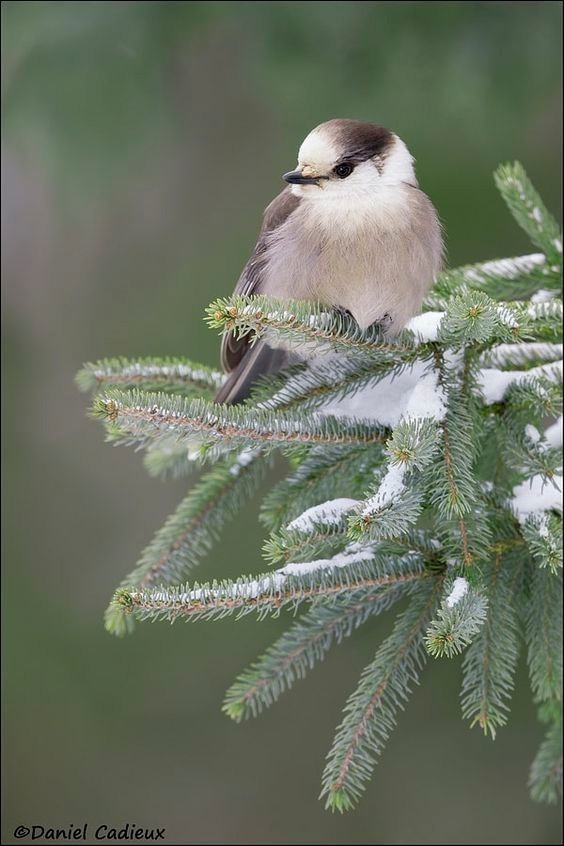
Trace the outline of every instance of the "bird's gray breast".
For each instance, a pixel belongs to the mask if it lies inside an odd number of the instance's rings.
[[[313,300],[350,310],[361,327],[365,328],[388,314],[392,319],[391,331],[399,331],[411,317],[420,310],[423,298],[440,268],[442,249],[441,233],[436,214],[430,201],[420,192],[421,197],[406,192],[401,196],[383,197],[371,203],[357,203],[345,208],[341,205],[304,202],[267,240],[267,259],[261,291],[270,296]]]

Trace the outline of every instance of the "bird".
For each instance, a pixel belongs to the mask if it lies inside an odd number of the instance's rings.
[[[443,265],[444,247],[441,223],[433,203],[419,187],[414,168],[414,159],[403,140],[394,132],[378,124],[349,119],[332,119],[313,128],[299,148],[296,169],[282,175],[287,185],[265,209],[257,243],[236,284],[234,293],[245,296],[264,295],[280,299],[312,300],[351,315],[362,331],[378,322],[386,336],[396,336],[420,310],[425,296]],[[221,361],[226,377],[215,398],[217,403],[238,404],[248,398],[258,378],[280,371],[299,360],[295,353],[281,346],[229,332],[222,337]]]

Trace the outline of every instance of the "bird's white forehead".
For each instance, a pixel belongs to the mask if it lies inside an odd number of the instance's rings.
[[[328,132],[324,131],[323,127],[317,127],[308,134],[299,149],[298,156],[298,162],[300,166],[311,165],[322,166],[328,169],[338,159],[341,152]]]

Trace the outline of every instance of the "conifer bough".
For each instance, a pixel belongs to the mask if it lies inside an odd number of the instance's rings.
[[[182,475],[197,463],[211,465],[160,530],[115,594],[106,615],[106,628],[116,635],[132,630],[134,620],[211,619],[257,613],[260,618],[300,608],[304,615],[229,688],[223,710],[236,721],[259,714],[362,623],[401,602],[401,611],[390,635],[378,648],[346,704],[321,781],[326,807],[345,812],[358,802],[399,714],[429,657],[453,659],[462,654],[461,716],[493,738],[508,719],[517,661],[522,648],[528,661],[532,697],[547,735],[531,767],[529,784],[533,799],[555,803],[561,791],[562,767],[562,303],[559,298],[563,246],[559,229],[519,164],[500,166],[494,179],[513,216],[540,252],[449,270],[441,275],[420,314],[397,339],[386,339],[376,327],[363,333],[351,318],[311,303],[234,296],[212,302],[206,318],[211,327],[255,338],[265,336],[306,351],[308,363],[259,383],[248,401],[237,407],[216,406],[211,399],[223,376],[185,359],[114,359],[86,365],[76,378],[82,390],[95,389],[93,413],[104,420],[109,440],[144,448],[149,472]],[[270,534],[264,545],[265,558],[275,569],[229,581],[196,584],[190,577],[229,520],[264,480],[276,449],[288,456],[289,474],[265,496],[261,517]]]

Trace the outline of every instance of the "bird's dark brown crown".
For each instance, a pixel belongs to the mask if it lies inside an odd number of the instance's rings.
[[[380,125],[373,123],[369,123],[348,119],[333,119],[321,125],[319,129],[326,133],[343,153],[341,160],[359,163],[378,156],[382,157],[393,143],[393,135],[391,131]]]

